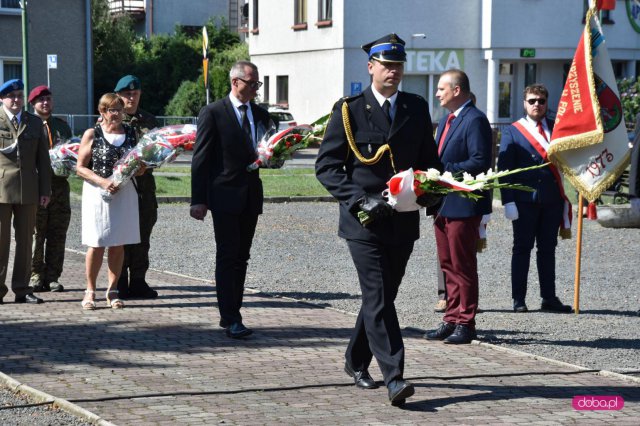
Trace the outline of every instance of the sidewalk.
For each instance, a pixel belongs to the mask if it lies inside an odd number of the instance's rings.
[[[291,300],[271,298],[248,291],[243,308],[244,322],[256,332],[246,340],[230,340],[217,325],[219,320],[212,283],[152,270],[147,279],[161,293],[157,300],[129,301],[122,311],[108,309],[104,301],[105,264],[99,282],[98,311],[82,312],[84,256],[68,250],[62,280],[68,292],[42,294],[45,305],[16,305],[10,291],[0,309],[0,370],[16,380],[44,392],[72,402],[110,422],[120,425],[155,424],[179,425],[244,424],[569,424],[640,424],[640,387],[613,374],[596,374],[579,368],[481,344],[454,346],[425,341],[417,330],[405,329],[406,360],[405,377],[416,385],[416,393],[403,409],[390,407],[385,388],[369,391],[358,390],[343,371],[343,354],[356,316]],[[573,411],[571,402],[574,395],[621,395],[626,403],[621,411]],[[376,380],[382,379],[375,361],[370,370]]]

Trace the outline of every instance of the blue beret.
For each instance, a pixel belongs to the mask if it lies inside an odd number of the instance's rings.
[[[406,62],[405,43],[403,40],[394,33],[392,33],[382,37],[379,39],[362,46],[362,48],[369,56],[369,60],[375,59],[381,62]]]
[[[23,90],[24,88],[24,83],[19,79],[13,79],[8,81],[7,81],[0,86],[0,96],[5,96],[9,93],[16,90]]]
[[[141,89],[140,81],[136,76],[130,75],[126,75],[119,80],[114,90],[116,93],[121,91],[128,90],[137,90]]]

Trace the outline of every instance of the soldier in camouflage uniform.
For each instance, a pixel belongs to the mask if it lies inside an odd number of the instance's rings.
[[[149,267],[149,259],[150,239],[153,227],[157,220],[157,213],[156,186],[154,177],[150,168],[143,175],[133,178],[139,197],[139,218],[141,243],[125,246],[123,268],[118,283],[119,297],[123,299],[132,298],[154,298],[159,294],[149,286],[145,279],[146,273]],[[138,78],[129,74],[119,80],[114,90],[125,103],[125,113],[123,122],[135,127],[139,141],[141,136],[157,126],[157,122],[155,116],[143,110],[138,107],[141,94],[141,85]]]
[[[55,176],[52,172],[50,204],[46,208],[39,206],[37,212],[31,271],[31,284],[34,292],[60,292],[65,289],[58,281],[63,269],[65,250],[66,235],[69,225],[71,216],[70,199],[70,189],[67,177]],[[43,129],[48,142],[49,148],[72,137],[71,129],[64,120],[52,116],[53,108],[52,94],[47,86],[42,85],[34,88],[29,94],[28,101],[33,106],[35,113],[43,121]]]

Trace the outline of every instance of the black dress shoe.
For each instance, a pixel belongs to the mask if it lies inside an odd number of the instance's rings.
[[[450,336],[454,331],[456,327],[455,324],[444,322],[443,321],[436,330],[432,331],[426,333],[423,337],[428,340],[443,340]]]
[[[49,284],[45,282],[39,280],[37,281],[32,283],[31,288],[32,286],[33,292],[39,293],[37,292],[47,292],[51,291]]]
[[[254,332],[250,329],[246,328],[241,322],[231,324],[227,329],[226,327],[226,332],[227,336],[235,339],[249,336]]]
[[[129,289],[129,299],[153,299],[158,297],[158,292],[152,289],[144,280],[140,281],[136,280],[132,280]]]
[[[40,298],[32,294],[28,294],[21,297],[16,297],[15,299],[15,303],[24,303],[39,304],[44,303],[43,299]]]
[[[525,303],[514,303],[513,311],[516,313],[524,313],[528,312],[528,308]]]
[[[551,299],[543,299],[541,306],[541,310],[544,311],[554,312],[561,313],[571,313],[573,310],[571,306],[565,305],[557,298]]]
[[[405,381],[405,380],[401,378],[392,380],[387,386],[389,399],[393,406],[401,406],[406,402],[406,398],[412,396],[415,392],[414,386],[409,382]]]
[[[54,281],[49,283],[50,292],[63,292],[64,290],[64,286],[56,281]]]
[[[347,363],[345,363],[344,371],[351,377],[353,378],[355,383],[356,387],[363,389],[377,389],[378,385],[376,383],[369,374],[367,369],[361,370],[355,370]]]
[[[468,326],[459,324],[455,327],[455,331],[449,336],[443,342],[447,344],[469,344],[473,340],[477,338],[476,332]]]

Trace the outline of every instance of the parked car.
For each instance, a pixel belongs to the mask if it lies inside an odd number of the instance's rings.
[[[272,120],[273,120],[276,125],[278,131],[283,130],[289,127],[298,125],[293,116],[288,110],[278,107],[269,107],[268,111]]]

